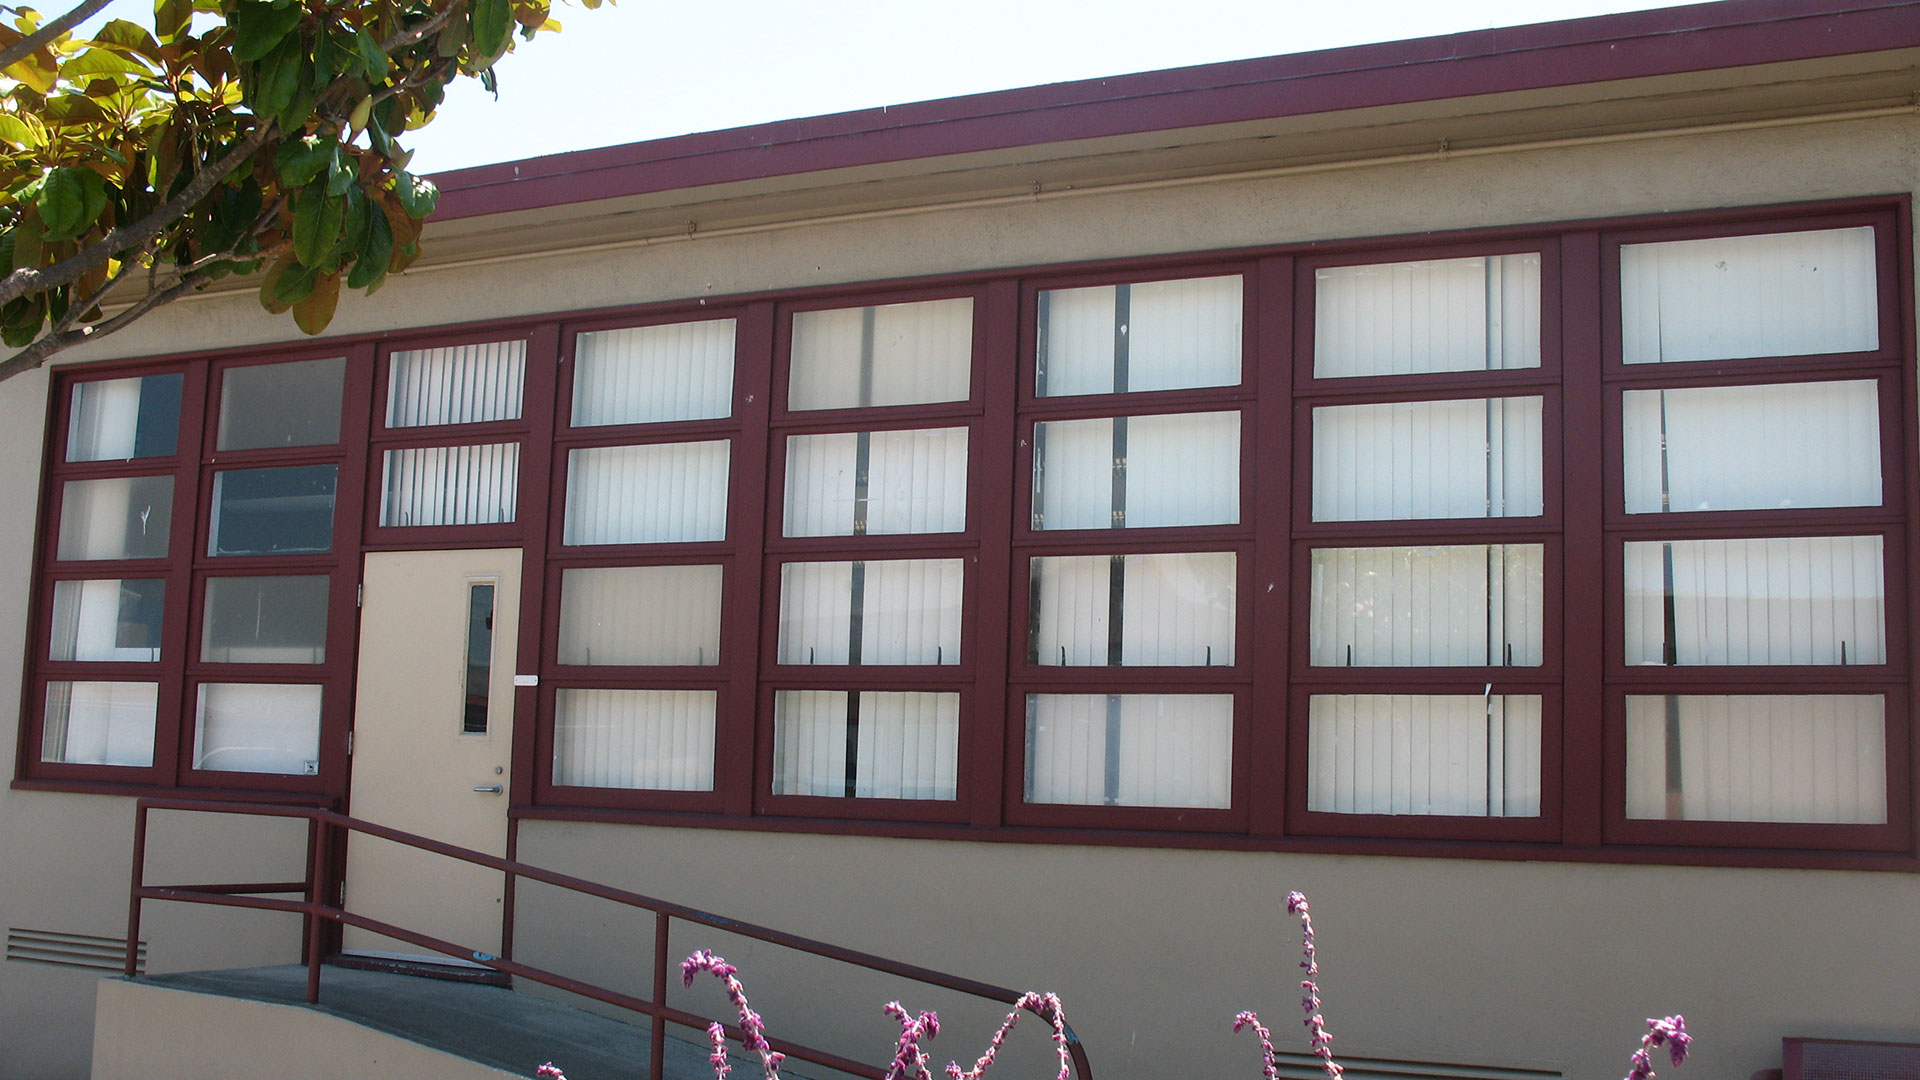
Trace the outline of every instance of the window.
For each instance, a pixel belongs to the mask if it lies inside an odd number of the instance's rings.
[[[1118,263],[687,304],[311,350],[62,371],[50,461],[23,779],[343,794],[357,566],[368,549],[518,545],[528,553],[518,639],[538,681],[513,716],[469,706],[463,727],[514,734],[525,779],[512,812],[885,832],[935,829],[977,839],[1074,838],[1546,857],[1685,860],[1702,845],[1783,865],[1912,865],[1909,645],[1913,340],[1899,292],[1911,263],[1905,203],[1881,199],[1798,211],[1742,211]],[[470,641],[492,641],[492,585],[474,585]]]

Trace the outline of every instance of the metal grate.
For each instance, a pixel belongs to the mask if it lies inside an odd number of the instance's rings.
[[[1920,1077],[1920,1044],[1905,1044],[1790,1038],[1783,1041],[1784,1074],[1787,1080],[1915,1080]]]
[[[1408,1061],[1351,1057],[1343,1054],[1337,1059],[1343,1067],[1345,1080],[1562,1080],[1563,1073],[1556,1071],[1423,1061]],[[1279,1076],[1285,1080],[1325,1080],[1325,1071],[1320,1059],[1310,1054],[1282,1052],[1275,1055]]]
[[[9,928],[7,932],[5,961],[84,969],[118,974],[124,971],[126,939],[64,932]],[[137,956],[138,973],[146,972],[147,941],[139,941]]]

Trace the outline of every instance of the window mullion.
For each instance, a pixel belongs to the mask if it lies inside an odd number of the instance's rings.
[[[1562,843],[1575,846],[1599,845],[1605,812],[1604,670],[1607,641],[1619,631],[1606,620],[1608,583],[1603,532],[1605,473],[1622,459],[1618,432],[1604,425],[1602,374],[1602,282],[1599,236],[1590,232],[1565,236],[1560,241],[1563,372],[1561,513],[1564,539],[1561,585],[1564,591],[1562,643],[1564,682],[1560,762],[1544,762],[1542,767],[1562,770]]]

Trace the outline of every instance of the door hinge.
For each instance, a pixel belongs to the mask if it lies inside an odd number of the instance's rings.
[[[352,755],[354,748],[354,732],[350,730],[347,734],[346,739],[346,752],[348,756]]]
[[[363,607],[364,597],[364,584],[356,584],[356,609]]]

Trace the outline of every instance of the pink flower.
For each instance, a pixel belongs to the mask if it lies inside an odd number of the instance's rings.
[[[1057,994],[1028,992],[1017,999],[1012,1009],[991,1038],[987,1049],[971,1070],[964,1070],[954,1061],[946,1066],[945,1072],[949,1080],[977,1080],[991,1067],[1009,1032],[1014,1027],[1023,1011],[1031,1012],[1049,1021],[1053,1029],[1052,1036],[1059,1065],[1056,1080],[1067,1080],[1071,1071],[1071,1052],[1068,1045],[1063,1005]]]
[[[550,1061],[536,1068],[535,1077],[539,1080],[566,1080],[563,1072]]]
[[[1663,1045],[1667,1046],[1672,1063],[1676,1068],[1686,1061],[1692,1036],[1685,1030],[1684,1017],[1678,1014],[1668,1017],[1646,1019],[1650,1031],[1641,1039],[1641,1045],[1630,1058],[1631,1067],[1626,1080],[1652,1080],[1656,1075],[1653,1069],[1651,1051]]]
[[[690,988],[698,972],[708,971],[724,982],[728,997],[737,1010],[743,1046],[758,1053],[762,1063],[765,1080],[780,1080],[779,1067],[785,1055],[773,1051],[764,1035],[766,1025],[762,1017],[750,1007],[741,982],[735,977],[738,969],[708,950],[698,950],[682,962],[683,982]],[[729,1070],[724,1049],[724,1027],[716,1022],[708,1029],[715,1048],[709,1060],[715,1067],[716,1080],[724,1080]]]

